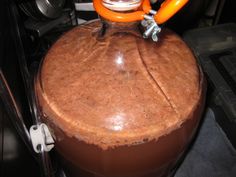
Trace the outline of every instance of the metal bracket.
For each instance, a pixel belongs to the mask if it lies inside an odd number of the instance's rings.
[[[38,125],[32,125],[30,128],[30,135],[34,151],[37,153],[40,153],[40,146],[42,146],[44,151],[49,152],[54,146],[54,141],[50,132],[46,124],[42,123]]]
[[[156,42],[158,41],[158,35],[161,31],[161,29],[155,21],[153,15],[157,14],[156,13],[156,11],[152,10],[151,9],[149,13],[152,15],[144,15],[144,20],[141,21],[142,27],[143,25],[146,29],[146,30],[143,34],[143,38],[149,38],[151,35],[152,40]]]

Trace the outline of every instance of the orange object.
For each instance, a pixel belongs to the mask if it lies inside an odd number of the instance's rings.
[[[144,15],[150,11],[151,10],[151,6],[150,5],[149,0],[144,0],[142,4],[142,10],[144,11],[139,11],[128,13],[120,13],[112,11],[104,7],[102,3],[102,0],[94,0],[93,3],[94,7],[98,14],[102,16],[102,17],[111,21],[118,22],[126,22],[139,21],[144,19]]]
[[[103,0],[93,0],[93,4],[95,9],[99,15],[108,20],[116,22],[130,22],[143,20],[145,14],[149,14],[149,12],[151,8],[149,0],[143,0],[143,2],[140,9],[143,9],[135,12],[127,13],[121,13],[112,11],[103,6],[102,1]],[[154,18],[157,23],[157,24],[161,24],[165,22],[170,18],[184,6],[188,1],[189,0],[167,0],[162,3],[161,7],[155,15]]]
[[[142,7],[142,9],[147,15],[151,9],[150,0],[143,0]]]
[[[167,0],[163,2],[160,9],[159,9],[154,17],[155,20],[157,24],[161,24],[167,21],[168,20],[182,8],[188,1],[189,0]]]

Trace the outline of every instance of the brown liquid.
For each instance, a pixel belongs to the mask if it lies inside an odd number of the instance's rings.
[[[63,155],[64,159],[62,162],[66,171],[69,176],[78,176],[78,174],[82,177],[156,177],[169,176],[176,163],[188,146],[196,130],[199,120],[198,118],[202,111],[203,106],[201,106],[193,113],[194,117],[183,124],[182,127],[174,131],[170,134],[160,138],[156,141],[147,142],[139,145],[129,146],[122,146],[112,149],[104,150],[94,145],[90,145],[76,139],[67,137],[64,137],[62,141],[56,145],[59,153]]]
[[[36,90],[40,105],[45,116],[45,120],[51,129],[56,140],[57,151],[69,162],[68,173],[75,174],[84,172],[83,177],[147,177],[168,175],[170,170],[184,151],[192,138],[199,122],[204,104],[205,90],[203,86],[203,77],[190,50],[180,38],[168,30],[163,30],[158,43],[142,39],[137,31],[131,32],[130,28],[133,24],[127,27],[121,25],[114,25],[111,29],[107,28],[100,31],[99,23],[95,22],[74,29],[66,34],[54,44],[43,61],[36,83]]]

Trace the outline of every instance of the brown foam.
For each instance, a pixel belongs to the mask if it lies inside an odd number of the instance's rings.
[[[146,40],[129,33],[116,33],[106,38],[97,40],[97,35],[100,27],[96,21],[85,26],[77,27],[67,33],[58,40],[48,52],[44,60],[36,82],[36,90],[41,108],[48,120],[54,123],[70,137],[74,137],[87,143],[96,145],[104,149],[116,146],[136,144],[153,140],[167,134],[180,127],[186,120],[191,118],[192,114],[201,102],[199,102],[202,92],[202,75],[199,71],[198,66],[192,53],[186,45],[179,37],[169,30],[163,30],[158,43]]]

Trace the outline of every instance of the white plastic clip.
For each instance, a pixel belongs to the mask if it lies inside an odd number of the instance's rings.
[[[41,144],[42,147],[43,145],[43,150],[47,152],[51,150],[54,146],[54,141],[50,132],[46,124],[43,123],[39,125],[32,125],[30,128],[30,135],[32,143],[34,150],[36,153],[40,153],[41,152],[39,148]]]

